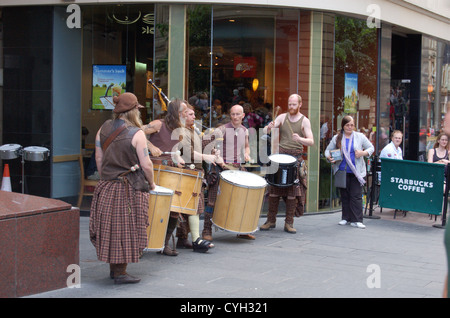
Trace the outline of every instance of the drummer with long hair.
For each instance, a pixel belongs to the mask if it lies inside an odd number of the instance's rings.
[[[307,117],[300,113],[302,102],[301,96],[297,94],[292,94],[288,100],[288,112],[278,116],[264,128],[264,133],[270,133],[274,128],[278,128],[280,137],[279,148],[279,153],[294,156],[301,164],[304,146],[314,146],[314,138],[311,129],[310,121]],[[260,230],[268,230],[276,227],[276,216],[277,216],[280,197],[286,197],[286,213],[284,229],[287,233],[295,234],[296,230],[293,226],[294,220],[294,216],[298,217],[303,215],[304,210],[307,182],[306,178],[302,178],[299,174],[299,182],[289,187],[281,187],[269,185],[268,211],[267,220],[260,228]]]
[[[156,164],[156,163],[169,166],[184,167],[184,162],[180,155],[176,152],[178,150],[179,138],[172,139],[172,133],[178,129],[183,128],[183,114],[187,107],[187,102],[179,99],[175,99],[168,104],[166,116],[162,119],[157,119],[144,126],[144,131],[148,138],[148,147],[152,161]],[[171,211],[168,224],[165,240],[165,246],[162,252],[163,254],[171,256],[177,256],[178,254],[175,247],[171,248],[169,242],[177,226],[179,215],[179,213]],[[174,136],[179,136],[179,134],[174,134]]]
[[[115,105],[112,120],[107,120],[97,132],[95,141],[96,153],[95,157],[100,179],[95,189],[91,206],[89,227],[90,239],[96,249],[98,259],[110,263],[110,276],[116,284],[135,283],[140,282],[139,278],[129,275],[126,271],[128,263],[138,262],[143,250],[147,246],[148,206],[149,190],[155,189],[152,163],[149,157],[145,135],[143,131],[139,108],[141,108],[135,95],[131,93],[124,93],[113,98]]]

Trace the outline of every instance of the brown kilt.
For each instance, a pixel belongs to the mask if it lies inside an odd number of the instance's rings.
[[[100,180],[95,189],[91,206],[89,230],[90,232],[90,240],[96,249],[98,259],[109,263],[118,264],[138,262],[140,254],[147,245],[147,234],[146,230],[149,225],[148,220],[148,205],[149,193],[135,190],[129,184],[125,184],[119,181],[110,181]]]
[[[298,204],[294,215],[298,217],[303,215],[304,211],[304,207],[306,200],[307,180],[303,178],[299,177],[299,172],[300,164],[298,165],[297,175],[299,179],[299,183],[289,187],[280,187],[268,185],[268,191],[269,195],[273,195],[283,197],[296,197],[298,200]],[[286,154],[296,157],[299,163],[300,163],[304,160],[301,156],[302,150],[290,150],[279,147],[279,154]]]

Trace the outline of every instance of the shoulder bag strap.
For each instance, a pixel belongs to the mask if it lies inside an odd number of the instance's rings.
[[[126,128],[125,124],[123,124],[119,127],[110,135],[102,146],[102,149],[104,153],[108,147],[113,140]]]

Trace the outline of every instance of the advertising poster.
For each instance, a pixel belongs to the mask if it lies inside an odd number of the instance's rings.
[[[353,114],[357,112],[358,92],[358,74],[354,73],[345,73],[345,85],[344,108],[344,113],[349,114]]]
[[[92,109],[100,110],[105,109],[110,110],[114,109],[113,96],[117,96],[124,92],[126,87],[126,65],[93,65],[92,90]]]
[[[257,62],[255,57],[244,57],[236,56],[234,59],[234,77],[237,77],[252,78],[256,77],[257,66]]]

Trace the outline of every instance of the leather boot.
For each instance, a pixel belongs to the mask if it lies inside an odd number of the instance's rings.
[[[285,231],[289,233],[294,234],[296,233],[296,229],[293,227],[295,210],[297,205],[297,199],[287,199],[286,202],[286,214],[284,230]]]
[[[190,241],[188,239],[188,233],[190,232],[189,225],[187,221],[183,221],[181,222],[180,222],[177,228],[177,240],[176,247],[179,248],[183,248],[192,249],[192,245]]]
[[[202,233],[202,238],[210,242],[213,240],[212,235],[212,214],[205,211],[204,216],[204,225]]]
[[[260,230],[265,231],[266,231],[272,228],[275,228],[276,224],[276,217],[278,210],[279,202],[280,198],[278,196],[274,197],[275,196],[269,196],[268,199],[268,209],[267,220],[261,227],[260,225]]]
[[[113,264],[114,266],[114,283],[117,284],[131,284],[140,282],[141,279],[130,275],[126,272],[127,265],[126,263],[124,264]]]
[[[177,219],[170,217],[169,220],[168,226],[165,239],[165,243],[163,251],[161,253],[165,255],[171,256],[175,256],[179,255],[175,248],[174,239],[172,240],[173,244],[172,243],[173,249],[169,246],[169,242],[171,237],[173,237],[173,233],[177,225]]]

